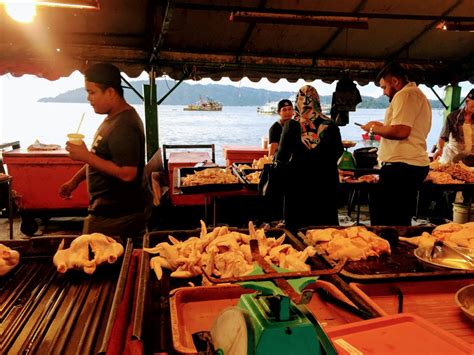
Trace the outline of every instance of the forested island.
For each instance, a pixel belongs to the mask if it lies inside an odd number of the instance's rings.
[[[162,105],[186,105],[197,102],[201,99],[211,98],[221,103],[225,106],[260,106],[271,101],[276,101],[293,96],[296,92],[284,91],[274,91],[263,89],[257,89],[245,87],[236,87],[231,85],[209,84],[206,85],[198,84],[193,85],[183,82],[163,101]],[[60,94],[55,97],[49,97],[41,98],[39,102],[82,103],[87,102],[85,88],[78,88]],[[376,98],[368,96],[362,96],[362,101],[356,108],[382,109],[388,107],[388,98],[382,95]],[[157,80],[157,95],[158,99],[164,96],[176,83],[172,80]],[[128,102],[132,104],[138,104],[142,103],[141,99],[130,89],[125,89],[125,96]],[[132,81],[131,83],[136,90],[141,93],[143,85],[148,81]],[[321,96],[321,103],[331,105],[332,95]],[[430,100],[433,108],[442,108],[441,103],[437,100]]]

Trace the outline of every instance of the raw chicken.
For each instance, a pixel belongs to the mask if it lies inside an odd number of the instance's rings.
[[[474,222],[464,223],[466,224],[450,223],[437,226],[432,232],[431,234],[425,232],[420,236],[408,238],[399,237],[399,239],[418,246],[427,248],[433,246],[436,239],[440,239],[454,247],[462,247],[474,250]]]
[[[97,266],[106,262],[113,263],[123,254],[124,250],[122,245],[111,238],[99,233],[89,234],[83,235],[73,240],[69,248],[63,250],[64,244],[64,239],[61,243],[56,253],[53,258],[53,263],[57,268],[57,272],[64,273],[69,269],[80,269],[89,274],[93,274]],[[89,261],[89,246],[94,254],[94,258]]]
[[[330,259],[337,260],[347,258],[353,261],[364,260],[371,256],[379,256],[382,254],[391,254],[389,242],[379,237],[374,233],[361,226],[355,226],[344,229],[340,229],[332,228],[307,230],[305,237],[306,243],[314,246],[323,253],[327,254]]]
[[[267,261],[281,267],[294,271],[310,271],[310,266],[305,263],[307,258],[315,255],[316,250],[312,247],[308,247],[303,251],[298,252],[290,244],[284,244],[285,234],[278,238],[267,238],[263,229],[255,229],[250,221],[249,226],[249,235],[230,230],[226,227],[217,227],[212,231],[208,233],[206,225],[201,220],[201,233],[199,238],[193,237],[181,242],[169,235],[170,244],[164,241],[151,248],[143,248],[147,252],[160,255],[151,258],[150,265],[159,280],[163,277],[163,268],[172,270],[171,277],[187,278],[200,275],[203,268],[207,275],[214,275],[222,278],[243,276],[251,272],[254,267],[249,243],[251,239],[257,239],[259,244],[259,252]]]
[[[10,270],[11,270],[19,263],[20,255],[18,251],[10,249],[10,248],[2,244],[0,244],[0,276],[7,274]]]

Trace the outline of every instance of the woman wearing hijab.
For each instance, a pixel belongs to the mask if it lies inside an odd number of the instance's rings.
[[[329,118],[322,114],[319,95],[314,87],[305,84],[299,91],[296,98],[294,119],[285,123],[276,157],[277,165],[282,167],[288,172],[285,196],[285,221],[286,227],[292,230],[307,226],[326,225],[338,225],[338,217],[337,190],[339,181],[337,163],[343,152],[343,148],[339,128]]]

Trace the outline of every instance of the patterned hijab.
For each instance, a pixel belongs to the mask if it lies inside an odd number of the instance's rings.
[[[309,85],[301,87],[296,97],[295,108],[295,120],[299,122],[301,127],[301,137],[302,143],[309,149],[315,149],[319,143],[322,132],[327,128],[330,118],[322,114],[320,98],[315,88]],[[317,129],[315,123],[318,118],[324,120],[318,125]]]

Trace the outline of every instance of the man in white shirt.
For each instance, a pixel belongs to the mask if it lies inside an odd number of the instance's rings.
[[[380,72],[377,78],[385,95],[389,97],[390,104],[385,113],[384,122],[371,121],[361,127],[367,132],[381,136],[378,158],[381,163],[380,178],[378,188],[371,196],[371,225],[411,225],[411,218],[415,213],[417,192],[429,172],[429,159],[426,147],[426,139],[431,127],[431,106],[427,98],[415,83],[408,81],[405,70],[398,64],[393,63],[387,66]]]

